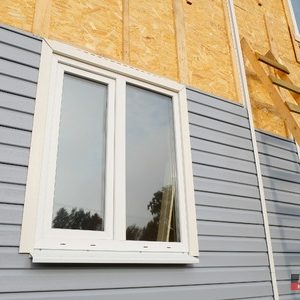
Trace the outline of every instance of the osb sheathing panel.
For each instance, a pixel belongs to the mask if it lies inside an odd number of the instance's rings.
[[[119,60],[121,59],[122,55],[122,0],[112,0],[108,1],[90,0],[83,1],[73,0],[52,0],[49,37],[53,39],[59,40],[79,46],[98,54]]]
[[[172,0],[157,0],[153,1],[145,0],[140,0],[138,1],[129,1],[129,46],[130,64],[147,71],[151,72],[177,80],[178,78],[177,62],[176,41],[173,13]]]
[[[193,5],[184,5],[186,34],[187,50],[190,84],[203,90],[235,101],[241,100],[237,99],[230,48],[228,38],[222,0],[203,1],[193,1]]]
[[[234,0],[240,35],[245,37],[253,49],[264,55],[270,48],[278,58],[280,62],[287,66],[291,73],[290,77],[294,83],[300,85],[300,72],[299,65],[296,61],[284,11],[281,0],[262,0],[258,1],[252,0]],[[251,68],[246,62],[246,70],[255,126],[260,129],[287,137],[288,133],[285,125],[275,108],[272,100],[269,96],[267,91]],[[293,101],[291,97],[286,92],[282,92],[289,101]],[[269,24],[267,29],[265,18]],[[262,5],[257,5],[259,1]],[[273,42],[269,41],[273,38]]]
[[[35,0],[0,0],[0,22],[6,24],[22,29],[27,31],[31,31],[33,22],[34,11],[35,5]]]

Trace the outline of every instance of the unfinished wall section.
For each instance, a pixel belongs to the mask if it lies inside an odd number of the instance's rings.
[[[184,5],[187,48],[188,65],[189,69],[190,84],[203,90],[236,101],[240,101],[237,97],[231,53],[228,31],[229,29],[226,24],[225,13],[226,8],[223,0],[212,0],[210,1],[193,1],[193,5]]]
[[[54,40],[58,40],[81,47],[98,54],[114,59],[121,60],[122,56],[122,0],[99,1],[95,0],[82,1],[70,0],[61,1],[59,0],[52,0],[50,19],[49,37]]]
[[[34,14],[35,0],[6,0],[4,1],[0,1],[0,22],[28,31],[31,31],[33,22]]]
[[[144,0],[139,1],[119,0],[102,1],[92,0],[81,1],[71,0],[6,0],[0,2],[0,22],[26,30],[42,36],[74,45],[100,55],[124,62],[130,65],[149,72],[180,81],[179,72],[180,65],[178,51],[178,29],[175,25],[175,19],[180,13],[183,21],[180,27],[181,37],[186,43],[183,56],[187,57],[187,80],[186,84],[210,93],[235,101],[239,101],[236,90],[232,60],[224,9],[224,0],[194,1],[189,5],[186,0],[177,0],[181,2],[170,0],[158,0],[154,1]]]
[[[261,54],[266,54],[269,49],[282,64],[286,65],[290,72],[290,77],[296,85],[300,85],[300,80],[299,63],[297,63],[289,30],[286,15],[282,1],[250,0],[235,0],[234,2],[240,35],[246,38],[253,49]],[[254,121],[256,128],[276,134],[288,138],[289,134],[283,121],[279,116],[267,91],[249,65],[246,62],[246,69],[252,107],[253,111]],[[294,102],[288,94],[282,91],[284,95],[290,102]]]

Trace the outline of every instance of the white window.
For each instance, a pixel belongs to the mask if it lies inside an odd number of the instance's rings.
[[[300,1],[298,0],[288,0],[289,5],[291,13],[295,35],[295,37],[300,43]]]
[[[27,184],[21,239],[20,252],[32,254],[33,262],[114,263],[191,263],[197,261],[198,247],[190,146],[185,87],[179,84],[87,53],[53,41],[46,41],[43,45]]]

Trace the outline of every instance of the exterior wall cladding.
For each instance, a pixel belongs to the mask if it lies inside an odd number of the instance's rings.
[[[192,90],[188,90],[190,127],[192,151],[200,253],[200,262],[196,265],[94,265],[32,264],[28,255],[18,254],[27,169],[30,147],[35,98],[41,47],[41,39],[3,26],[0,29],[0,209],[0,299],[70,299],[74,300],[85,299],[172,299],[253,299],[268,300],[273,298],[265,235],[247,112],[244,107]],[[290,141],[261,133],[257,133],[267,204],[280,298],[285,300],[300,299],[300,295],[290,293],[290,273],[300,273],[300,196],[300,169],[295,144]]]

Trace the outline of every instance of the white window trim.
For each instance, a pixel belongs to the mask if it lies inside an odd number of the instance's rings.
[[[298,25],[297,24],[296,18],[294,12],[293,6],[292,5],[291,0],[287,0],[289,8],[292,21],[293,24],[294,36],[297,41],[300,42],[300,29]]]
[[[55,41],[45,40],[42,46],[42,54],[40,67],[30,156],[20,246],[20,253],[31,253],[34,262],[62,262],[153,263],[192,263],[198,261],[198,246],[196,214],[193,183],[191,149],[189,134],[186,91],[184,86],[168,79],[162,78],[86,52]],[[59,113],[60,101],[48,101],[47,99],[61,99],[61,95],[55,95],[51,84],[57,76],[63,74],[63,69],[105,82],[111,86],[117,84],[116,97],[123,100],[114,104],[112,100],[108,100],[115,108],[115,120],[107,120],[115,124],[108,124],[108,128],[113,127],[115,132],[107,136],[107,145],[115,145],[114,151],[107,151],[107,153],[114,153],[114,157],[107,157],[110,173],[106,174],[109,188],[114,186],[114,199],[121,199],[125,194],[125,148],[125,130],[123,125],[125,121],[125,94],[126,82],[169,95],[173,97],[176,139],[176,149],[180,198],[184,200],[179,210],[180,218],[180,227],[182,239],[180,243],[137,241],[124,241],[126,236],[117,229],[125,226],[124,212],[125,208],[125,201],[117,201],[109,206],[106,199],[106,213],[105,221],[114,220],[114,232],[100,232],[101,239],[106,241],[99,246],[90,248],[90,239],[99,232],[82,233],[75,230],[67,230],[71,236],[80,237],[80,242],[72,241],[66,245],[54,245],[50,238],[51,232],[47,233],[48,238],[44,240],[45,228],[49,227],[50,218],[44,218],[45,214],[41,214],[41,210],[52,211],[51,207],[44,205],[40,200],[42,192],[49,196],[53,195],[46,184],[45,176],[55,177],[55,167],[50,160],[49,165],[45,165],[45,157],[55,157],[55,153],[47,153],[50,148],[47,143],[58,141],[58,126],[59,120],[54,121],[57,126],[54,131],[49,126],[53,121],[46,118],[59,118],[59,114],[53,114],[53,109]],[[123,176],[112,176],[116,169]],[[55,91],[61,91],[61,87],[57,87]],[[118,139],[118,143],[114,143],[113,139]],[[119,207],[114,210],[113,205]],[[104,226],[110,228],[113,226]]]

